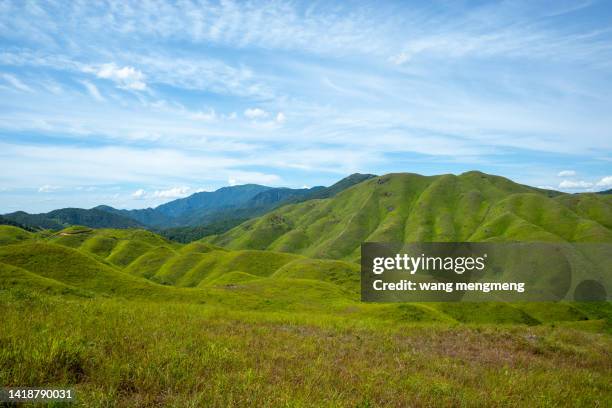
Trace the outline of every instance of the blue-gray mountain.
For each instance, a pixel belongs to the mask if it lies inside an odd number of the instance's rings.
[[[31,214],[21,211],[3,215],[3,218],[9,221],[31,229],[44,229],[59,230],[72,225],[81,225],[93,228],[142,228],[144,225],[131,218],[98,209],[63,208],[46,213],[36,214]]]
[[[4,215],[0,223],[8,223],[34,229],[46,229],[59,230],[71,225],[80,225],[96,228],[147,228],[154,229],[170,238],[182,241],[188,241],[208,235],[221,233],[249,219],[263,214],[283,204],[299,202],[311,199],[332,197],[345,189],[375,176],[368,174],[353,174],[328,187],[317,186],[312,188],[294,189],[282,187],[278,188],[252,184],[224,187],[212,192],[199,192],[185,198],[177,199],[154,208],[130,210],[120,210],[106,205],[102,205],[89,209],[67,208],[40,214],[30,214],[20,211]]]

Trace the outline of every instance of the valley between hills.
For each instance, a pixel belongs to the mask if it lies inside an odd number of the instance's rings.
[[[94,406],[283,405],[302,406],[515,405],[606,405],[612,401],[609,385],[612,378],[612,303],[430,303],[368,304],[359,302],[359,251],[361,242],[498,242],[523,241],[612,243],[612,196],[607,194],[568,194],[525,186],[497,176],[472,171],[460,175],[423,176],[409,173],[352,176],[335,186],[296,193],[251,185],[230,199],[231,191],[223,191],[226,201],[206,195],[166,204],[166,210],[117,210],[101,206],[69,219],[61,215],[4,214],[0,232],[0,383],[12,385],[70,384]],[[188,243],[170,239],[150,223],[154,216],[189,229],[189,214],[224,225]]]

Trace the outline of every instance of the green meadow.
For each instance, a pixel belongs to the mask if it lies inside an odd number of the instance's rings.
[[[251,311],[192,303],[158,302],[105,298],[48,297],[19,291],[7,291],[1,297],[3,315],[0,342],[0,382],[7,385],[48,385],[74,387],[81,405],[94,407],[117,406],[398,406],[609,406],[612,401],[610,389],[612,339],[601,332],[602,321],[552,321],[561,317],[571,319],[574,314],[585,317],[589,313],[570,306],[547,317],[548,323],[531,322],[519,324],[463,323],[440,316],[438,321],[409,307],[398,320],[392,311],[379,310],[358,318],[359,311],[344,310],[334,313]]]
[[[220,234],[187,244],[177,243],[141,229],[94,229],[75,226],[56,232],[29,232],[13,226],[0,226],[0,385],[74,387],[79,406],[175,406],[333,406],[366,407],[389,406],[612,406],[612,303],[434,303],[366,304],[359,300],[359,246],[361,242],[480,241],[612,242],[612,197],[592,194],[568,195],[519,185],[500,177],[471,172],[458,176],[387,175],[366,180],[331,198],[314,199],[284,206]]]

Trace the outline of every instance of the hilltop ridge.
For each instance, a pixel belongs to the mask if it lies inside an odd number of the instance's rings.
[[[524,240],[588,242],[597,241],[612,242],[612,232],[610,228],[612,201],[603,195],[571,195],[525,186],[502,177],[472,171],[457,175],[424,176],[411,173],[395,173],[371,178],[347,189],[331,199],[317,199],[284,206],[240,225],[223,234],[207,237],[204,241],[234,249],[264,249],[301,254],[318,258],[358,260],[360,243],[368,241],[390,242]]]

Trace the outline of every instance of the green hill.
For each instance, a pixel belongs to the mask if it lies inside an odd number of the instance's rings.
[[[256,249],[296,253],[315,258],[358,260],[360,243],[369,241],[378,242],[526,241],[612,242],[612,231],[610,226],[612,203],[603,196],[587,195],[570,196],[565,194],[537,189],[515,183],[507,179],[478,172],[470,172],[459,175],[424,176],[404,173],[387,175],[369,179],[352,187],[329,199],[312,200],[292,205],[286,205],[263,216],[246,222],[221,235],[205,238],[209,242],[232,249]]]
[[[612,195],[604,195],[588,193],[589,194],[579,194],[565,195],[557,197],[556,200],[568,208],[581,217],[593,220],[606,227],[612,230]]]
[[[311,310],[326,314],[340,314],[351,318],[402,321],[503,322],[533,325],[553,321],[608,321],[611,315],[599,307],[588,309],[576,306],[543,305],[479,304],[369,305],[359,303],[359,245],[365,241],[491,241],[524,240],[585,242],[612,242],[611,223],[611,202],[608,196],[592,194],[570,195],[534,189],[503,178],[470,171],[459,176],[447,175],[426,177],[414,174],[394,174],[366,179],[332,197],[285,205],[259,218],[248,221],[222,235],[184,245],[170,241],[152,232],[139,229],[97,229],[75,226],[55,232],[29,232],[13,226],[0,226],[0,261],[3,265],[2,288],[39,291],[52,294],[73,293],[80,295],[202,303],[231,309],[281,312]]]
[[[7,225],[0,225],[0,245],[5,245],[9,244],[16,243],[27,240],[32,239],[34,235],[30,232],[18,227]]]
[[[612,320],[612,314],[603,313],[600,307],[587,310],[560,304],[521,305],[477,303],[407,305],[399,304],[360,304],[359,299],[359,265],[348,261],[309,258],[296,254],[257,250],[230,250],[203,242],[196,242],[186,245],[172,243],[153,233],[143,230],[90,229],[83,227],[72,227],[54,234],[32,233],[4,225],[0,232],[5,238],[0,244],[0,290],[15,290],[60,295],[116,297],[154,301],[200,303],[231,309],[283,312],[314,311],[327,315],[339,314],[351,319],[369,319],[395,321],[447,321],[469,323],[521,323],[531,325],[554,321],[592,322]]]
[[[0,262],[20,268],[45,278],[54,280],[63,284],[92,292],[106,294],[128,294],[132,295],[147,289],[153,290],[155,285],[147,280],[137,278],[122,272],[87,255],[80,251],[64,246],[41,242],[33,242],[15,245],[0,247]]]
[[[84,296],[83,297],[91,296],[90,292],[80,290],[73,286],[66,284],[54,279],[47,278],[37,274],[28,271],[22,268],[6,264],[0,262],[0,290],[24,289],[28,291],[47,294]]]
[[[348,307],[352,302],[342,288],[321,281],[301,279],[271,279],[260,275],[254,280],[244,279],[236,286],[235,272],[225,269],[239,265],[246,254],[234,254],[226,259],[215,253],[221,263],[212,273],[217,282],[210,278],[210,285],[203,282],[208,273],[204,273],[198,280],[199,288],[186,288],[164,285],[129,273],[80,250],[60,245],[35,240],[0,247],[0,295],[5,291],[86,297],[118,298],[142,301],[206,304],[231,309],[281,311],[304,311],[308,310],[326,313],[332,313]],[[172,271],[179,275],[190,270],[171,267],[185,259],[177,258],[160,273]],[[272,274],[272,269],[261,270],[257,267],[252,272],[258,271],[263,275]]]

